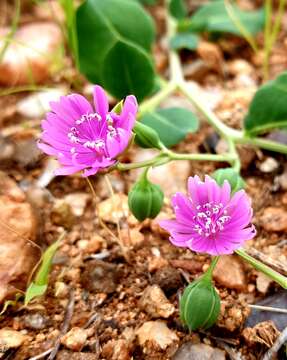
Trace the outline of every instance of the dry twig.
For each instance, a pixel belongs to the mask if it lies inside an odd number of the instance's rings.
[[[278,338],[273,345],[265,354],[262,359],[263,360],[271,360],[275,359],[278,352],[282,345],[284,345],[285,342],[286,344],[287,338],[287,327],[286,327]]]

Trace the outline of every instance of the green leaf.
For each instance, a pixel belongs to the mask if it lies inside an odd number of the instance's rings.
[[[173,17],[178,18],[176,19],[181,19],[186,17],[188,13],[186,4],[185,4],[184,0],[172,0],[170,1],[169,10]]]
[[[250,105],[248,113],[244,121],[244,127],[249,136],[253,136],[275,128],[282,128],[287,126],[287,72],[284,72],[274,80],[268,82],[259,88],[255,94]]]
[[[195,13],[187,22],[182,23],[182,28],[186,29],[197,32],[208,32],[225,33],[225,32],[241,36],[241,33],[230,17],[225,6],[224,0],[217,0],[209,3],[201,7]],[[234,4],[232,6],[234,14],[242,25],[249,33],[254,35],[263,29],[265,20],[265,13],[263,8],[255,11],[244,11]],[[178,28],[181,28],[180,24]]]
[[[51,269],[52,263],[53,258],[65,233],[63,233],[56,242],[49,246],[46,250],[42,256],[41,261],[40,267],[37,271],[35,278],[30,284],[28,288],[25,293],[25,298],[24,302],[26,306],[33,298],[40,296],[44,294],[47,288],[48,284],[48,277]]]
[[[129,94],[134,94],[137,98],[140,101],[153,90],[155,77],[152,61],[147,53],[139,47],[122,42],[117,42],[117,44],[108,52],[103,65],[103,86],[117,98],[122,98]]]
[[[156,4],[158,0],[137,0],[140,2],[145,5],[155,5]]]
[[[192,50],[196,50],[199,42],[199,36],[195,34],[191,33],[179,33],[170,39],[170,47],[174,50],[187,49]]]
[[[187,133],[195,132],[198,128],[198,120],[196,116],[190,111],[186,109],[182,108],[168,108],[154,111],[146,114],[141,118],[141,122],[145,125],[149,126],[157,132],[161,141],[165,146],[170,147],[177,144],[186,137]]]
[[[225,168],[223,169],[219,169],[215,171],[212,175],[212,176],[221,187],[226,179],[229,183],[231,187],[232,192],[235,192],[245,187],[245,182],[241,176],[232,168]]]
[[[60,244],[60,243],[62,236],[58,239],[58,240],[47,248],[42,256],[40,268],[38,270],[34,280],[35,284],[40,285],[46,285],[48,282],[48,278],[52,264],[52,261],[55,254]]]
[[[76,16],[77,30],[79,45],[79,53],[80,69],[87,77],[90,81],[105,86],[110,93],[118,98],[122,98],[133,92],[135,96],[141,99],[152,91],[155,76],[150,54],[151,48],[155,35],[154,26],[152,18],[148,15],[140,4],[134,1],[126,0],[87,0],[78,8]],[[111,69],[107,69],[107,64],[114,67]],[[142,82],[146,75],[147,84]],[[117,63],[115,60],[117,56],[120,56]],[[110,77],[116,75],[116,80]]]
[[[37,297],[39,297],[41,296],[46,292],[47,288],[48,285],[38,285],[33,282],[32,281],[29,286],[25,293],[25,297],[24,304],[25,306],[29,304],[30,301]]]

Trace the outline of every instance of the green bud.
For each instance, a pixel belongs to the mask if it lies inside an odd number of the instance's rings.
[[[245,187],[245,183],[241,176],[233,169],[231,168],[227,168],[223,169],[219,169],[215,171],[212,175],[212,176],[219,185],[223,185],[225,179],[226,180],[227,180],[230,184],[232,192],[235,192]]]
[[[133,214],[139,221],[143,221],[147,218],[155,218],[160,211],[163,203],[163,199],[164,195],[162,191],[159,186],[148,181],[144,172],[144,175],[132,188],[128,195],[128,204],[130,209]]]
[[[199,279],[193,282],[187,286],[180,300],[180,317],[183,324],[187,326],[191,332],[198,329],[206,329],[212,326],[216,321],[218,317],[220,310],[220,298],[212,284],[210,276],[204,276]]]
[[[161,149],[162,145],[159,137],[157,132],[153,129],[150,127],[139,122],[136,122],[135,126],[134,126],[133,130],[136,135],[135,140],[138,145],[144,148],[154,148]]]

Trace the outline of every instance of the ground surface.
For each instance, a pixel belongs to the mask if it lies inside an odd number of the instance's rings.
[[[1,315],[1,329],[12,329],[22,336],[19,346],[3,349],[2,359],[27,359],[55,348],[59,337],[62,343],[55,353],[57,359],[204,359],[260,359],[287,324],[286,315],[264,312],[250,318],[250,305],[265,300],[269,306],[286,307],[286,297],[277,286],[235,257],[223,258],[215,274],[215,284],[222,300],[221,314],[217,325],[205,332],[188,333],[180,324],[178,313],[178,297],[184,286],[203,272],[210,262],[210,257],[175,248],[169,243],[167,235],[157,225],[157,219],[140,223],[127,212],[127,194],[139,172],[115,173],[108,175],[114,191],[112,196],[102,174],[91,178],[98,198],[93,198],[85,180],[79,176],[52,178],[50,167],[51,161],[37,152],[35,144],[40,131],[39,124],[42,114],[38,114],[32,119],[25,111],[19,111],[19,103],[31,94],[27,92],[5,95],[0,98],[0,125],[2,134],[0,138],[2,180],[6,187],[8,181],[4,173],[16,183],[8,185],[25,198],[18,201],[31,204],[33,211],[27,221],[33,220],[30,229],[23,231],[23,217],[16,217],[20,206],[17,199],[9,197],[18,204],[10,214],[15,221],[1,230],[3,238],[15,237],[15,241],[22,241],[15,253],[28,246],[26,236],[30,236],[43,249],[56,240],[62,232],[66,232],[55,258],[46,295],[24,308],[21,301]],[[203,43],[201,53],[182,53],[186,78],[198,83],[202,92],[220,118],[230,125],[240,127],[249,103],[261,80],[261,59],[255,57],[245,42],[236,38],[228,37],[214,45],[213,52],[206,57]],[[283,272],[287,270],[287,212],[287,170],[285,156],[245,147],[240,149],[243,166],[242,173],[254,206],[254,221],[259,235],[247,245],[266,255],[267,263],[279,263]],[[169,198],[177,190],[184,190],[187,176],[208,174],[225,164],[190,162],[185,161],[166,165],[152,174],[153,180],[163,186],[166,195],[165,204],[159,218],[168,218],[171,214]],[[203,122],[198,133],[190,135],[175,150],[182,152],[220,152],[224,145],[209,126]],[[68,56],[64,58],[65,66],[44,83],[48,86],[57,88],[62,87],[90,95],[89,87],[76,73]],[[271,78],[283,70],[287,61],[286,31],[282,31],[271,59]],[[20,23],[52,20],[48,7],[29,5],[23,11]],[[154,51],[158,68],[165,75],[167,65],[166,54],[159,41]],[[135,148],[125,155],[126,162],[140,159],[151,151]],[[159,6],[151,10],[159,28],[159,33],[163,33],[163,9]],[[164,105],[176,105],[191,107],[187,102],[175,94]],[[44,173],[50,180],[41,187],[37,186]],[[23,287],[23,281],[16,279],[13,283],[14,288]],[[0,202],[0,211],[5,214],[7,203]],[[0,197],[8,196],[1,188]],[[194,356],[184,358],[186,352]],[[117,221],[120,228],[120,237],[117,230]],[[3,87],[3,91],[9,91],[10,87]],[[197,61],[198,67],[191,66]],[[8,16],[12,11],[8,6]],[[15,236],[15,227],[19,236]]]

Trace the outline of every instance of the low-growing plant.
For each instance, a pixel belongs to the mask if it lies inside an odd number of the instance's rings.
[[[170,240],[175,246],[184,247],[196,252],[210,254],[212,258],[210,269],[200,278],[186,288],[179,304],[182,322],[192,330],[212,326],[218,317],[220,300],[212,284],[212,272],[220,255],[236,253],[246,261],[282,286],[287,289],[287,278],[247,254],[243,244],[256,236],[255,227],[251,224],[253,212],[250,199],[244,189],[245,183],[240,174],[241,162],[236,146],[240,144],[247,144],[272,151],[287,154],[287,146],[258,136],[274,128],[286,127],[286,72],[259,88],[254,97],[244,121],[244,130],[236,130],[223,123],[209,108],[184,78],[180,59],[177,53],[169,48],[169,64],[170,76],[167,82],[155,74],[151,51],[155,35],[153,21],[139,3],[133,0],[86,0],[75,12],[78,45],[79,69],[91,81],[98,83],[94,88],[94,104],[92,105],[80,94],[71,94],[51,103],[51,110],[42,123],[43,132],[38,147],[49,155],[56,157],[60,165],[56,175],[68,175],[80,172],[87,178],[95,174],[144,168],[144,172],[129,194],[129,206],[133,214],[141,221],[147,218],[154,218],[160,210],[163,198],[162,190],[148,180],[148,169],[173,161],[187,160],[225,162],[230,166],[202,179],[197,176],[188,179],[188,196],[178,193],[171,199],[176,219],[160,221],[161,226],[170,233]],[[215,130],[230,145],[226,154],[179,153],[169,148],[177,144],[189,133],[197,131],[199,122],[196,114],[181,108],[157,109],[161,102],[174,92],[183,94]],[[213,6],[223,8],[223,1],[216,1],[192,17],[189,25],[200,31],[214,29],[218,32],[218,23],[224,23],[224,30],[234,33],[238,31],[226,13],[217,12],[221,21],[207,21],[206,13],[214,13],[209,9]],[[153,157],[144,161],[132,163],[120,162],[120,155],[135,141],[142,147],[155,149],[159,152]],[[251,14],[239,12],[240,21],[246,25],[251,34],[260,30],[254,19],[260,19],[260,29],[263,15],[261,11]],[[169,42],[175,36],[178,25],[174,17],[167,13],[167,33]],[[166,1],[166,9],[179,18],[184,15],[184,10],[178,2]],[[116,98],[126,98],[110,111],[107,96],[102,86]],[[232,11],[238,11],[234,6]]]

